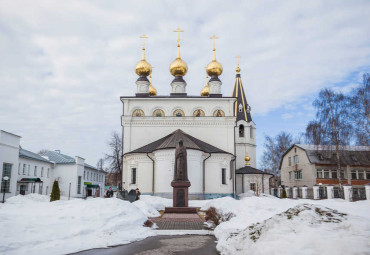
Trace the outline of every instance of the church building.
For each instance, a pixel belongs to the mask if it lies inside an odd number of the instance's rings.
[[[191,184],[189,188],[189,199],[204,199],[225,196],[233,196],[249,190],[254,187],[248,182],[250,176],[256,176],[256,143],[256,131],[255,124],[252,119],[251,108],[247,102],[241,78],[239,64],[236,70],[236,79],[232,96],[226,96],[222,94],[222,82],[220,78],[223,70],[222,66],[216,59],[215,43],[213,43],[213,58],[206,68],[206,72],[210,79],[202,90],[199,96],[187,95],[186,90],[187,84],[184,78],[188,70],[188,66],[180,55],[180,29],[176,29],[178,33],[177,48],[177,56],[170,66],[169,71],[174,77],[171,84],[172,90],[170,95],[158,95],[151,81],[152,67],[146,59],[144,42],[142,50],[142,59],[135,65],[135,72],[139,76],[136,82],[137,87],[136,96],[124,96],[120,98],[123,104],[123,113],[121,117],[123,144],[123,187],[127,190],[139,188],[142,194],[151,194],[164,197],[172,198],[172,192],[171,181],[173,181],[176,143],[182,140],[187,150],[187,162],[188,178]],[[267,186],[262,192],[268,193],[268,182],[269,176],[262,172],[262,177],[267,179]],[[215,40],[216,36],[210,37]]]

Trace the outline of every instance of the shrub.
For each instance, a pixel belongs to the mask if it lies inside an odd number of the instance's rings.
[[[50,197],[50,202],[58,200],[60,200],[60,192],[59,185],[57,180],[55,180],[53,184],[52,191]]]
[[[282,189],[281,198],[287,198],[287,194],[285,188]]]
[[[206,215],[205,220],[208,221],[212,221],[214,225],[214,226],[218,226],[220,223],[225,222],[229,220],[233,217],[236,216],[232,213],[228,213],[224,214],[217,211],[216,208],[212,207],[211,207],[206,211]]]

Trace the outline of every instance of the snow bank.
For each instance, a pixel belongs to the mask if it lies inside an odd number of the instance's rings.
[[[134,205],[139,209],[148,217],[159,217],[160,215],[160,214],[156,208],[155,208],[150,204],[146,202],[139,200],[138,200],[133,203],[133,205]]]
[[[352,203],[339,199],[314,201],[306,200],[279,199],[268,197],[246,197],[240,200],[225,197],[207,202],[201,209],[206,210],[212,206],[223,213],[232,213],[236,216],[216,227],[214,232],[218,242],[217,249],[223,254],[317,254],[365,254],[370,248],[369,240],[370,236],[370,201],[364,201]],[[318,213],[326,211],[340,221],[334,220],[327,222],[329,215]],[[302,211],[288,219],[288,214],[295,211]],[[257,232],[259,237],[254,240]]]
[[[0,207],[0,229],[2,229],[0,236],[0,254],[63,254],[75,252],[82,250],[126,243],[142,239],[155,234],[150,228],[143,227],[143,224],[147,219],[146,215],[139,209],[135,205],[128,202],[113,198],[109,199],[97,198],[85,200],[79,199],[62,201],[49,202],[49,196],[45,196],[34,194],[30,195],[13,197]]]
[[[172,207],[173,205],[173,199],[169,199],[156,196],[148,195],[141,195],[140,197],[140,201],[143,201],[148,204],[155,208],[157,210],[165,210],[165,207]],[[189,207],[201,207],[209,201],[211,200],[189,200]]]

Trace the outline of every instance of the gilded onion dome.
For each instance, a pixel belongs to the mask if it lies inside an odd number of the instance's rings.
[[[179,28],[173,32],[178,32],[178,38],[177,43],[178,41],[177,48],[177,56],[175,60],[171,63],[169,69],[170,73],[174,76],[185,76],[188,70],[188,67],[185,61],[182,60],[180,56],[180,32],[182,32],[184,31],[179,29],[181,28]]]
[[[207,65],[206,70],[207,74],[210,76],[219,76],[222,74],[223,68],[222,66],[216,59],[215,39],[219,39],[214,35],[210,38],[214,40],[213,45],[213,57],[211,62]]]
[[[152,77],[150,74],[150,80],[149,91],[149,95],[151,96],[155,96],[157,95],[157,91],[153,85],[152,84]]]
[[[152,66],[146,61],[145,54],[145,44],[144,39],[147,38],[149,38],[144,35],[139,38],[143,38],[142,56],[142,59],[136,64],[135,69],[136,74],[140,76],[147,76],[151,74],[152,70]]]
[[[201,90],[201,96],[209,96],[209,87],[208,78],[208,74],[206,78],[206,83],[205,87]]]
[[[244,159],[245,159],[245,165],[250,165],[250,156],[249,158],[248,153],[246,150],[246,155]]]

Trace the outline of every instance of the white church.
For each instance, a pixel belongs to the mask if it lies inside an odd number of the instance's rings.
[[[174,173],[175,149],[178,142],[182,140],[187,149],[187,155],[188,177],[191,184],[189,188],[189,199],[205,199],[226,196],[234,196],[252,190],[258,193],[268,193],[271,175],[256,169],[256,131],[255,124],[252,119],[251,108],[247,102],[241,78],[239,64],[236,70],[236,79],[232,96],[223,96],[222,91],[222,83],[219,77],[222,73],[224,67],[216,60],[215,45],[213,49],[213,60],[207,65],[206,72],[210,78],[199,96],[187,95],[186,90],[187,84],[184,78],[188,69],[187,64],[180,57],[180,39],[178,35],[177,57],[170,65],[170,73],[175,77],[171,84],[172,90],[171,95],[159,95],[148,78],[151,74],[152,68],[145,56],[145,45],[143,44],[141,61],[136,64],[135,71],[139,77],[136,82],[137,87],[136,96],[124,96],[120,98],[123,104],[123,113],[121,117],[123,144],[123,167],[122,182],[124,189],[129,190],[139,188],[142,194],[151,194],[164,197],[172,198],[172,190],[171,183]],[[178,33],[183,31],[176,29]]]

